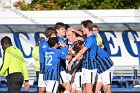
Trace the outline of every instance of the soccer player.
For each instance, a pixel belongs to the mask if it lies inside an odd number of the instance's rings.
[[[48,38],[51,37],[56,37],[55,34],[56,33],[53,27],[48,27],[45,31],[45,33],[46,39],[42,40],[39,45],[39,50],[40,64],[40,71],[38,83],[39,91],[39,93],[44,93],[46,89],[45,86],[46,88],[46,86],[43,80],[43,76],[45,68],[45,49],[46,51],[49,47],[48,42]]]
[[[86,20],[82,22],[81,21],[81,25],[83,33],[84,34],[86,34],[86,37],[84,41],[84,45],[83,47],[77,54],[70,62],[68,66],[68,69],[71,70],[71,67],[74,61],[75,61],[80,57],[83,55],[83,59],[82,63],[83,67],[82,72],[83,70],[83,77],[85,80],[84,79],[85,87],[85,92],[88,93],[92,93],[92,89],[95,79],[97,73],[97,69],[96,54],[96,47],[97,49],[96,37],[93,33],[93,22],[90,20]]]
[[[33,57],[35,61],[33,62],[35,62],[34,65],[34,66],[36,73],[37,84],[38,84],[38,80],[40,68],[39,54],[39,45],[41,41],[45,39],[44,37],[40,37],[37,42],[35,46],[32,51],[32,57]],[[38,89],[37,90],[38,92]]]
[[[72,73],[76,73],[74,75],[74,79],[72,85],[73,83],[73,93],[82,93],[82,85],[83,83],[82,74],[83,76],[82,71],[82,60],[83,56],[79,57],[81,58],[78,58],[78,60],[74,62],[73,66],[72,64],[72,70],[73,70],[75,71]],[[83,43],[85,42],[81,41],[78,41],[74,44],[73,51],[75,51],[75,56],[83,47]]]
[[[59,83],[60,77],[59,72],[60,74],[60,59],[66,59],[68,52],[68,48],[66,47],[61,47],[61,49],[58,49],[59,45],[58,43],[58,39],[55,37],[51,37],[53,38],[49,38],[48,43],[50,47],[50,48],[45,51],[45,69],[44,78],[46,81],[46,92],[49,93],[56,93]],[[70,91],[66,89],[64,92],[65,93],[70,93]]]
[[[66,35],[65,24],[61,22],[59,22],[55,24],[54,28],[57,33],[58,43],[61,44],[67,44],[67,38],[65,38]]]
[[[99,45],[97,48],[97,66],[98,64],[97,71],[98,72],[97,77],[96,86],[95,93],[100,93],[101,87],[103,86],[104,93],[111,93],[111,86],[113,75],[114,68],[114,64],[107,53],[106,54],[106,50],[105,52]]]
[[[99,33],[99,26],[95,24],[94,24],[93,28],[93,32],[96,36],[97,41],[97,45],[104,49],[106,52],[107,50],[105,46],[104,47],[104,42],[102,38]]]
[[[96,25],[94,25],[93,32],[96,36],[98,48],[97,46],[97,62],[98,60],[97,64],[98,62],[97,71],[98,72],[97,75],[95,83],[97,84],[95,86],[96,90],[95,88],[95,93],[100,93],[101,88],[103,85],[103,89],[105,93],[111,93],[111,85],[110,87],[112,80],[114,68],[114,64],[110,58],[109,56],[104,49],[106,48],[104,47],[102,39],[100,35],[99,34],[99,27]]]
[[[2,66],[0,70],[0,75],[4,75],[6,77],[8,88],[8,93],[21,93],[21,88],[24,81],[24,86],[26,91],[30,90],[29,89],[29,82],[28,82],[29,80],[27,66],[22,53],[19,49],[13,46],[11,40],[8,36],[6,36],[1,39],[1,44],[2,48],[4,51],[3,62]]]
[[[82,64],[80,64],[82,57],[80,59],[79,57],[77,61],[74,61],[74,64],[72,66],[72,70],[69,72],[73,75],[72,80],[73,80],[72,83],[72,93],[82,93],[82,77],[81,79],[82,73]],[[73,53],[72,56],[73,57],[78,53],[82,46],[83,42],[84,41],[78,41],[80,37],[78,37],[76,36],[76,32],[72,30],[76,30],[75,29],[71,29],[72,27],[71,28],[67,30],[66,35],[68,39],[68,43],[70,44],[68,44],[70,48],[72,48]],[[81,38],[83,39],[82,36]]]
[[[65,27],[65,24],[61,22],[57,22],[59,23],[56,23],[54,27],[57,33],[57,37],[59,45],[60,46],[64,46],[68,45],[68,41],[66,37],[66,29],[64,29],[68,27]],[[60,72],[61,78],[60,79],[62,86],[66,89],[71,89],[71,85],[70,87],[71,84],[70,83],[71,79],[66,77],[71,75],[69,73],[65,73],[67,72],[66,67],[66,59],[61,59],[60,64],[61,67],[60,68],[61,71]],[[62,87],[61,86],[59,90],[62,91]]]

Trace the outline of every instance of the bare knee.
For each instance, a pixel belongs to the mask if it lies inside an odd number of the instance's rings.
[[[39,87],[39,93],[45,93],[45,87]]]
[[[104,93],[111,93],[111,89],[110,85],[103,85],[103,87]]]

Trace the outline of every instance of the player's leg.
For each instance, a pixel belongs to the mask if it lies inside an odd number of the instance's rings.
[[[101,74],[102,79],[103,83],[103,87],[104,93],[111,93],[111,86],[113,75],[114,67],[111,67],[110,69],[102,73]]]
[[[96,93],[101,93],[102,83],[103,85],[102,80],[102,79],[99,73],[97,73],[95,80],[95,84],[93,86],[93,92]]]
[[[62,82],[62,84],[65,89],[64,93],[67,92],[65,93],[70,93],[72,89],[71,82],[71,78],[72,76],[68,73],[64,72],[66,71],[61,71],[60,74],[60,79]]]
[[[74,81],[75,83],[75,93],[82,93],[82,72],[76,72]]]
[[[93,84],[95,83],[96,73],[97,75],[97,69],[90,70],[88,69],[84,69],[83,73],[84,75],[84,77],[85,81],[84,79],[85,87],[85,92],[88,93],[92,93]]]
[[[45,80],[46,86],[46,93],[57,93],[58,85],[59,85],[58,81],[54,80],[47,80],[46,82]]]
[[[45,93],[46,91],[46,85],[44,80],[43,79],[43,74],[39,74],[38,83],[39,91],[38,89],[39,93]]]

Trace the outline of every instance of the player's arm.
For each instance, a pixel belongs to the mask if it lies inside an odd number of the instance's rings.
[[[36,46],[35,46],[32,51],[32,57],[37,61],[39,61],[39,57],[38,53],[37,49],[38,50]]]
[[[68,47],[68,51],[69,51],[67,56],[66,57],[67,60],[71,60],[72,58],[72,52],[73,50],[70,44]]]
[[[29,82],[29,77],[28,72],[27,65],[25,61],[21,62],[23,63],[22,67],[23,66],[24,80],[25,82],[24,83],[24,87],[26,91],[28,91],[30,87]]]
[[[29,78],[27,66],[26,62],[24,60],[24,58],[22,64],[23,62],[22,67],[22,68],[24,75],[24,81],[27,82],[28,82]]]
[[[83,35],[81,31],[79,31],[72,27],[70,27],[67,29],[76,33],[81,36]]]
[[[72,58],[72,52],[69,52],[69,53],[66,57],[67,60],[71,60]]]
[[[76,55],[70,62],[68,66],[68,69],[71,70],[71,67],[74,61],[75,61],[80,57],[86,52],[88,48],[87,47],[83,47]]]
[[[39,52],[40,66],[40,73],[43,74],[44,67],[45,57],[45,53],[44,55],[45,50],[49,47],[48,44],[48,42],[44,40],[40,42],[42,43],[39,44]]]
[[[70,57],[68,54],[69,52],[68,47],[61,47],[59,50],[59,57],[62,59],[66,59]],[[68,55],[68,56],[67,57],[67,55]]]
[[[71,70],[68,72],[71,74],[76,71],[79,67],[81,65],[83,56],[79,58],[82,58],[80,59],[79,59],[76,61],[77,63],[75,67]]]
[[[5,57],[3,59],[3,63],[0,70],[0,76],[4,74],[7,70],[9,66],[10,60],[10,58],[11,54],[10,56],[11,52],[7,50],[6,50],[3,57]]]
[[[74,42],[79,41],[77,40],[84,41],[84,38],[82,37],[76,37],[74,40]]]
[[[23,73],[24,77],[24,82],[25,80],[24,85],[24,87],[26,91],[28,91],[30,87],[29,82],[29,78],[27,65],[25,61],[22,53],[21,52],[22,64],[22,68],[24,75]]]

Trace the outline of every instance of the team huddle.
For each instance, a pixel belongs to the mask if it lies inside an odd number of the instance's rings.
[[[104,49],[103,50],[104,46],[102,43],[102,39],[99,34],[99,30],[98,26],[94,24],[91,20],[86,20],[81,22],[81,30],[76,30],[75,28],[71,27],[68,25],[61,22],[57,23],[56,23],[54,27],[48,27],[45,32],[46,38],[47,39],[41,39],[39,42],[39,50],[40,68],[39,77],[38,81],[39,93],[44,93],[44,89],[47,93],[100,93],[102,87],[105,93],[111,93],[111,81],[112,81],[114,65],[112,61],[109,56]]]

